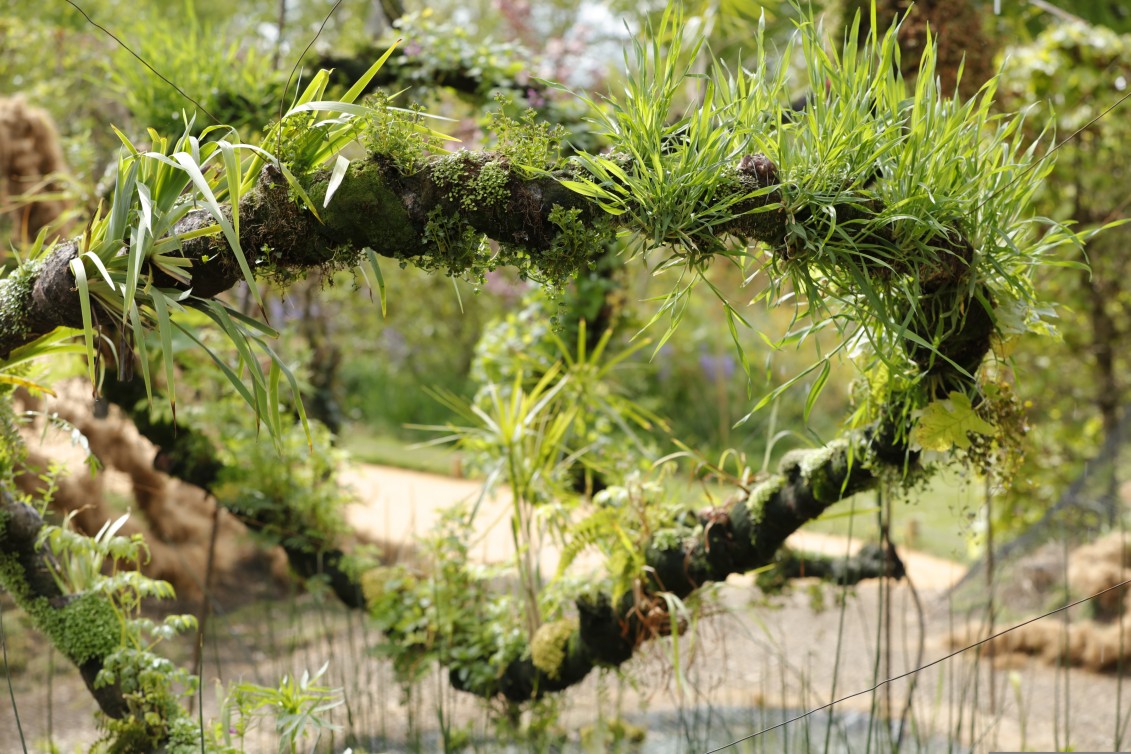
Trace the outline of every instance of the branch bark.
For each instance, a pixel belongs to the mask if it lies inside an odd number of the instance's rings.
[[[429,266],[457,274],[482,261],[464,238],[467,233],[482,234],[529,257],[564,278],[591,262],[583,249],[563,248],[565,229],[550,219],[553,210],[577,210],[577,221],[589,230],[612,220],[597,204],[561,184],[568,171],[526,179],[512,169],[505,155],[463,152],[433,160],[413,175],[401,175],[389,159],[376,154],[353,162],[319,219],[297,202],[280,172],[272,166],[265,167],[256,190],[244,197],[239,205],[240,243],[251,266],[259,275],[287,282],[313,269],[339,269],[356,265],[367,247],[384,256],[404,261],[427,259]],[[69,264],[80,252],[78,239],[59,245],[38,265],[0,283],[0,358],[60,326],[82,327],[80,301]],[[240,268],[221,234],[182,240],[180,255],[191,262],[192,296],[203,299],[215,297],[242,279]],[[782,196],[774,192],[737,203],[739,216],[716,233],[760,241],[785,258],[785,210],[748,213],[780,202]],[[765,185],[767,171],[756,168],[761,162],[744,160],[735,169],[727,190],[742,197]],[[322,206],[332,178],[324,169],[303,180],[314,206]],[[179,223],[172,234],[177,237],[213,224],[205,210],[196,210]],[[159,287],[183,289],[187,286],[150,269],[142,275]],[[490,173],[505,175],[505,182],[488,185],[480,178],[490,165]],[[862,213],[856,205],[843,208],[842,223]]]
[[[6,490],[0,488],[0,583],[32,619],[34,624],[78,669],[90,692],[104,713],[111,718],[123,718],[129,710],[118,684],[97,686],[95,682],[106,657],[119,648],[119,619],[115,609],[103,596],[91,593],[64,594],[53,576],[51,556],[37,541],[45,522],[34,508],[19,502]]]
[[[790,452],[782,461],[779,474],[748,491],[729,507],[704,512],[702,536],[690,541],[660,543],[656,538],[646,546],[646,567],[638,588],[615,601],[606,593],[591,594],[577,601],[578,625],[574,631],[555,636],[559,651],[548,654],[561,660],[552,666],[534,661],[545,654],[537,650],[538,642],[550,640],[537,634],[531,639],[532,651],[510,663],[494,685],[472,689],[454,672],[449,679],[456,688],[485,696],[500,694],[513,703],[524,701],[580,683],[596,665],[618,666],[628,660],[643,642],[671,631],[672,622],[666,606],[668,597],[684,599],[701,586],[772,563],[787,537],[837,501],[876,486],[879,479],[872,466],[876,457],[899,457],[913,466],[916,458],[903,447],[883,442],[877,433],[862,433],[820,449]]]

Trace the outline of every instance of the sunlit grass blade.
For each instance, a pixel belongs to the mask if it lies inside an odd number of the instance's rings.
[[[387,301],[386,294],[386,286],[384,277],[380,267],[378,256],[374,250],[367,247],[366,250],[367,260],[376,280],[380,302],[382,317],[386,317],[386,305]]]
[[[329,179],[323,204],[323,208],[328,207],[332,197],[341,184],[346,174],[351,161],[339,154],[336,159]]]
[[[221,227],[230,248],[235,257],[255,301],[262,309],[263,301],[257,285],[232,224],[221,209],[207,181],[201,172],[199,166],[188,153],[178,152],[173,154],[173,158],[190,177],[208,211]]]
[[[156,325],[161,345],[166,382],[165,391],[168,396],[174,425],[176,421],[175,376],[174,354],[172,344],[172,327],[168,304],[165,295],[157,290],[151,290],[151,297],[156,317]]]
[[[95,370],[96,361],[94,345],[94,335],[91,299],[85,268],[82,261],[83,257],[80,256],[70,261],[69,266],[74,276],[79,297],[81,315],[83,326],[83,332],[88,364],[88,373],[91,384],[97,384]]]
[[[341,100],[346,103],[352,103],[356,101],[366,89],[372,79],[380,70],[403,39],[397,38],[377,61],[373,63],[367,71],[342,95]]]
[[[221,370],[228,381],[250,407],[256,408],[257,404],[255,398],[247,388],[244,382],[231,368],[226,362],[203,342],[196,334],[193,329],[188,327],[173,319],[171,321],[174,327],[180,331],[201,348]]]
[[[152,385],[145,327],[136,302],[131,302],[128,312],[128,319],[133,333],[134,345],[137,351],[137,358],[140,365],[142,378],[148,403],[152,403],[153,399]],[[134,354],[130,352],[123,352],[118,354],[120,371],[127,359],[134,359]]]

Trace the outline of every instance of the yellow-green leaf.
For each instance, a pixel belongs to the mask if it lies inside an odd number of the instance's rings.
[[[992,435],[995,431],[995,427],[977,415],[968,396],[960,392],[951,392],[947,398],[930,403],[924,410],[911,434],[911,441],[925,450],[948,451],[953,448],[968,449],[971,443],[969,433]]]

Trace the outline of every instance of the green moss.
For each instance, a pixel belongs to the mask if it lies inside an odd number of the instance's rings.
[[[761,521],[764,507],[772,497],[780,491],[787,481],[786,477],[780,475],[773,475],[751,489],[745,502],[749,515],[752,524],[756,525]]]
[[[473,210],[477,208],[494,208],[504,205],[509,196],[508,185],[510,178],[510,169],[500,160],[496,159],[483,164],[478,174],[471,183],[469,190],[461,195],[461,205],[468,210]]]
[[[444,197],[447,201],[458,204],[465,213],[480,210],[501,209],[505,207],[510,194],[508,186],[511,178],[509,162],[504,156],[488,153],[474,153],[463,150],[433,162],[430,167],[433,180],[438,187],[444,191]]]
[[[463,184],[474,162],[474,157],[467,150],[461,150],[431,162],[430,169],[433,180],[437,186],[446,191],[445,197],[450,201],[457,201],[456,189]]]
[[[56,607],[45,597],[31,595],[23,568],[12,554],[0,554],[0,583],[13,597],[29,616],[37,630],[47,636],[54,646],[76,665],[80,665],[91,659],[105,657],[120,646],[122,626],[118,613],[109,601],[96,593],[86,593],[75,596],[60,607]],[[7,515],[0,515],[0,539],[3,535],[3,525]]]
[[[33,261],[15,268],[7,277],[0,281],[0,335],[0,343],[22,341],[28,336],[30,329],[27,319],[27,313],[30,309],[32,285],[41,265]]]
[[[365,247],[379,249],[384,254],[406,258],[421,253],[422,247],[416,227],[399,195],[390,183],[390,169],[377,159],[353,161],[328,205],[322,208],[329,185],[330,174],[322,170],[306,188],[312,201],[320,210],[324,226],[338,245],[328,259],[306,260],[312,263],[344,268],[356,263]]]
[[[580,730],[579,734],[582,745],[588,750],[600,750],[604,748],[613,749],[615,744],[626,743],[636,745],[641,744],[646,740],[647,732],[645,728],[636,725],[619,718],[603,721],[603,728],[592,725],[583,726]]]
[[[833,463],[834,459],[844,454],[848,446],[846,441],[836,440],[821,448],[790,451],[783,457],[780,467],[782,473],[788,475],[796,474],[808,485],[815,500],[822,503],[833,503],[842,497],[843,480],[837,470],[840,465]]]
[[[122,624],[118,613],[110,602],[98,594],[86,593],[78,596],[61,608],[53,608],[40,598],[41,605],[33,616],[37,623],[50,638],[54,646],[77,665],[81,665],[89,660],[107,656],[120,646],[122,635]]]
[[[570,619],[565,619],[544,624],[538,628],[530,642],[531,659],[535,667],[552,679],[560,678],[561,669],[567,658],[570,639],[578,628],[577,621]]]

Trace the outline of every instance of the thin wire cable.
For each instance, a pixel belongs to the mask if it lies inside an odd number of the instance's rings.
[[[286,93],[289,89],[294,77],[307,53],[320,36],[326,25],[332,16],[341,4],[342,0],[337,0],[323,19],[316,33],[296,60],[288,77],[279,105],[279,120],[282,121],[284,114],[283,110],[286,99]]]
[[[175,90],[186,99],[191,102],[215,122],[220,125],[220,120],[195,99],[189,95],[176,84],[158,71],[147,61],[127,45],[118,37],[103,26],[93,20],[86,11],[72,0],[64,0],[74,8],[85,18],[88,23],[103,32],[134,57],[153,73]]]
[[[953,658],[969,650],[980,646],[1008,633],[1096,598],[1114,590],[1122,588],[1131,583],[1130,578],[1087,597],[1082,598],[1030,619],[961,648],[931,662],[880,682],[871,687],[840,698],[826,704],[807,711],[790,719],[733,741],[723,746],[704,752],[704,754],[716,754],[745,741],[756,738],[764,734],[806,718],[816,713],[830,708],[837,704],[866,694],[873,693],[881,687],[916,674]]]
[[[1062,147],[1069,143],[1082,133],[1107,115],[1131,97],[1131,90],[1130,90],[1098,115],[1052,148],[1044,158],[1050,157]],[[998,192],[989,196],[975,208],[975,212],[979,211],[990,201],[1000,193],[1006,191],[1038,166],[1044,160],[1038,160],[1031,164]]]

